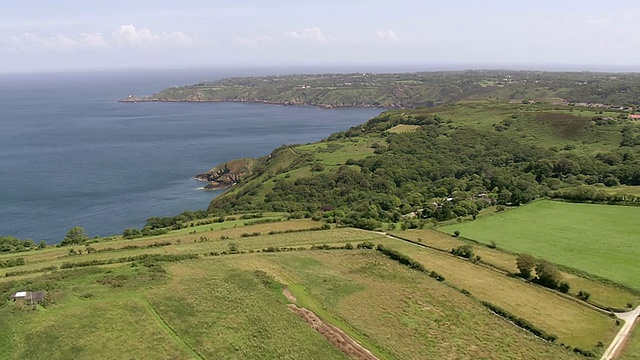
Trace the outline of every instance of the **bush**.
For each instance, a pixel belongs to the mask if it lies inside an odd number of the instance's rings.
[[[550,263],[546,261],[542,260],[537,265],[535,269],[537,277],[534,280],[534,282],[545,287],[552,289],[558,289],[560,282],[561,277],[560,273],[555,266]]]
[[[471,245],[465,244],[451,250],[450,253],[457,256],[469,259],[472,259],[474,255],[473,247]]]
[[[566,282],[563,281],[559,283],[558,286],[557,290],[560,292],[565,294],[569,292],[570,288],[570,285]]]
[[[577,295],[578,298],[582,300],[587,301],[590,297],[590,293],[586,291],[582,290],[580,290]]]
[[[530,279],[532,275],[532,271],[535,267],[537,262],[535,258],[528,254],[519,254],[516,260],[516,264],[519,271],[519,276],[525,279]]]
[[[574,347],[573,350],[574,353],[581,355],[585,357],[594,358],[596,357],[596,355],[593,351],[589,350],[585,350],[577,347]]]
[[[413,269],[423,272],[427,272],[427,271],[422,264],[410,258],[410,257],[395,250],[389,249],[380,244],[375,249],[391,259],[396,261]]]
[[[364,242],[357,244],[357,248],[360,249],[374,249],[375,246],[376,245],[371,242]]]
[[[25,258],[19,257],[21,258],[10,259],[2,261],[0,261],[0,268],[4,268],[15,267],[23,265],[26,263],[24,259]]]
[[[445,278],[444,276],[440,274],[435,271],[431,271],[429,275],[430,275],[430,277],[434,278],[438,281],[442,282],[446,279]]]

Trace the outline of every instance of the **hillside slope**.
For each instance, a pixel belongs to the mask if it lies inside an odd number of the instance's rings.
[[[540,196],[581,197],[597,200],[638,201],[635,195],[622,196],[601,190],[597,186],[640,185],[640,125],[627,119],[623,112],[607,111],[601,113],[588,108],[556,107],[538,104],[507,104],[495,102],[470,102],[436,108],[388,111],[362,125],[340,133],[333,134],[323,141],[314,144],[283,146],[258,161],[253,174],[241,179],[237,185],[210,203],[209,212],[247,210],[324,212],[324,216],[339,219],[347,224],[368,228],[377,227],[377,221],[399,221],[404,214],[417,213],[420,217],[446,220],[458,216],[474,215],[484,208],[495,204],[512,205],[526,203]]]

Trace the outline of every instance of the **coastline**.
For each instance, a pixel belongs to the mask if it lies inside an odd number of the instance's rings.
[[[217,100],[213,99],[209,100],[167,99],[139,98],[131,99],[126,99],[118,100],[117,103],[128,103],[132,104],[141,103],[226,103],[236,103],[259,104],[282,106],[291,106],[314,107],[325,109],[346,108],[375,108],[379,109],[402,108],[404,106],[395,106],[391,107],[368,104],[362,105],[342,105],[320,104],[313,104],[288,102],[283,102],[260,100],[249,100],[223,99]]]

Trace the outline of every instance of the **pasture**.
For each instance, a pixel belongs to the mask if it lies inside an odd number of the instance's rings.
[[[83,247],[55,248],[8,255],[24,257],[27,264],[4,270],[38,269],[66,263],[87,264],[77,268],[52,270],[0,278],[0,351],[9,358],[91,359],[106,353],[141,358],[222,358],[291,359],[300,358],[347,359],[346,355],[289,309],[282,289],[287,288],[298,298],[295,304],[315,312],[322,320],[336,326],[382,359],[407,358],[506,359],[580,359],[576,355],[558,343],[597,351],[596,343],[609,341],[616,329],[615,321],[575,301],[567,300],[552,292],[509,277],[489,268],[372,232],[349,228],[313,231],[320,223],[302,219],[228,228],[202,226],[191,228],[191,233],[176,231],[157,237],[128,240],[119,239],[91,244],[96,251],[90,253]],[[314,245],[344,246],[370,242],[399,250],[447,277],[443,283],[391,260],[374,250],[309,250]],[[558,335],[557,343],[547,343],[488,311],[479,301],[489,301],[549,332]],[[15,290],[48,290],[47,302],[33,311],[4,299]],[[452,238],[437,232],[419,234],[427,242],[431,236],[445,248]],[[155,254],[159,258],[144,260],[126,260],[143,254]],[[195,255],[190,261],[178,256]],[[461,292],[462,287],[473,295],[467,296]],[[274,252],[283,247],[288,251]]]
[[[444,226],[439,229],[450,234],[460,230],[460,236],[486,244],[494,242],[501,248],[518,253],[528,253],[534,256],[543,258],[555,263],[579,270],[640,290],[640,268],[637,263],[640,258],[640,226],[637,221],[640,217],[640,207],[568,203],[552,201],[538,201],[533,203],[473,221]]]

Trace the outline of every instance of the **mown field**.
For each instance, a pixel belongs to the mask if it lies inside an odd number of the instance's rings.
[[[159,237],[90,244],[95,248],[107,251],[70,255],[68,246],[11,255],[24,257],[27,264],[10,269],[38,269],[54,264],[100,261],[150,253],[165,256],[164,260],[131,261],[50,271],[0,278],[0,294],[4,297],[17,290],[48,290],[47,303],[34,311],[9,301],[0,303],[0,352],[9,359],[87,359],[104,358],[104,353],[115,357],[185,359],[193,358],[320,359],[348,358],[340,350],[290,310],[282,291],[286,286],[298,298],[297,305],[313,311],[323,320],[337,326],[382,359],[435,358],[475,359],[577,359],[582,358],[558,344],[562,343],[598,352],[597,341],[608,343],[617,327],[606,315],[547,290],[508,277],[494,270],[376,233],[349,228],[269,234],[267,230],[298,231],[321,225],[309,220],[294,220],[275,223],[214,230],[194,226],[192,233],[176,232]],[[311,245],[354,246],[364,242],[371,242],[400,250],[447,277],[443,283],[391,260],[375,250],[310,250]],[[556,343],[545,342],[489,311],[479,301],[489,301],[559,337]],[[196,259],[175,261],[170,256],[197,254]],[[264,252],[268,248],[286,247],[296,251]],[[147,247],[161,241],[169,245]],[[472,296],[459,292],[465,288]]]
[[[640,217],[640,207],[568,203],[552,201],[538,201],[531,204],[473,221],[441,227],[440,230],[452,234],[456,231],[460,231],[460,236],[487,244],[495,242],[498,247],[519,253],[528,253],[556,263],[590,273],[636,289],[640,289],[640,268],[637,263],[640,258],[640,227],[637,222]]]

